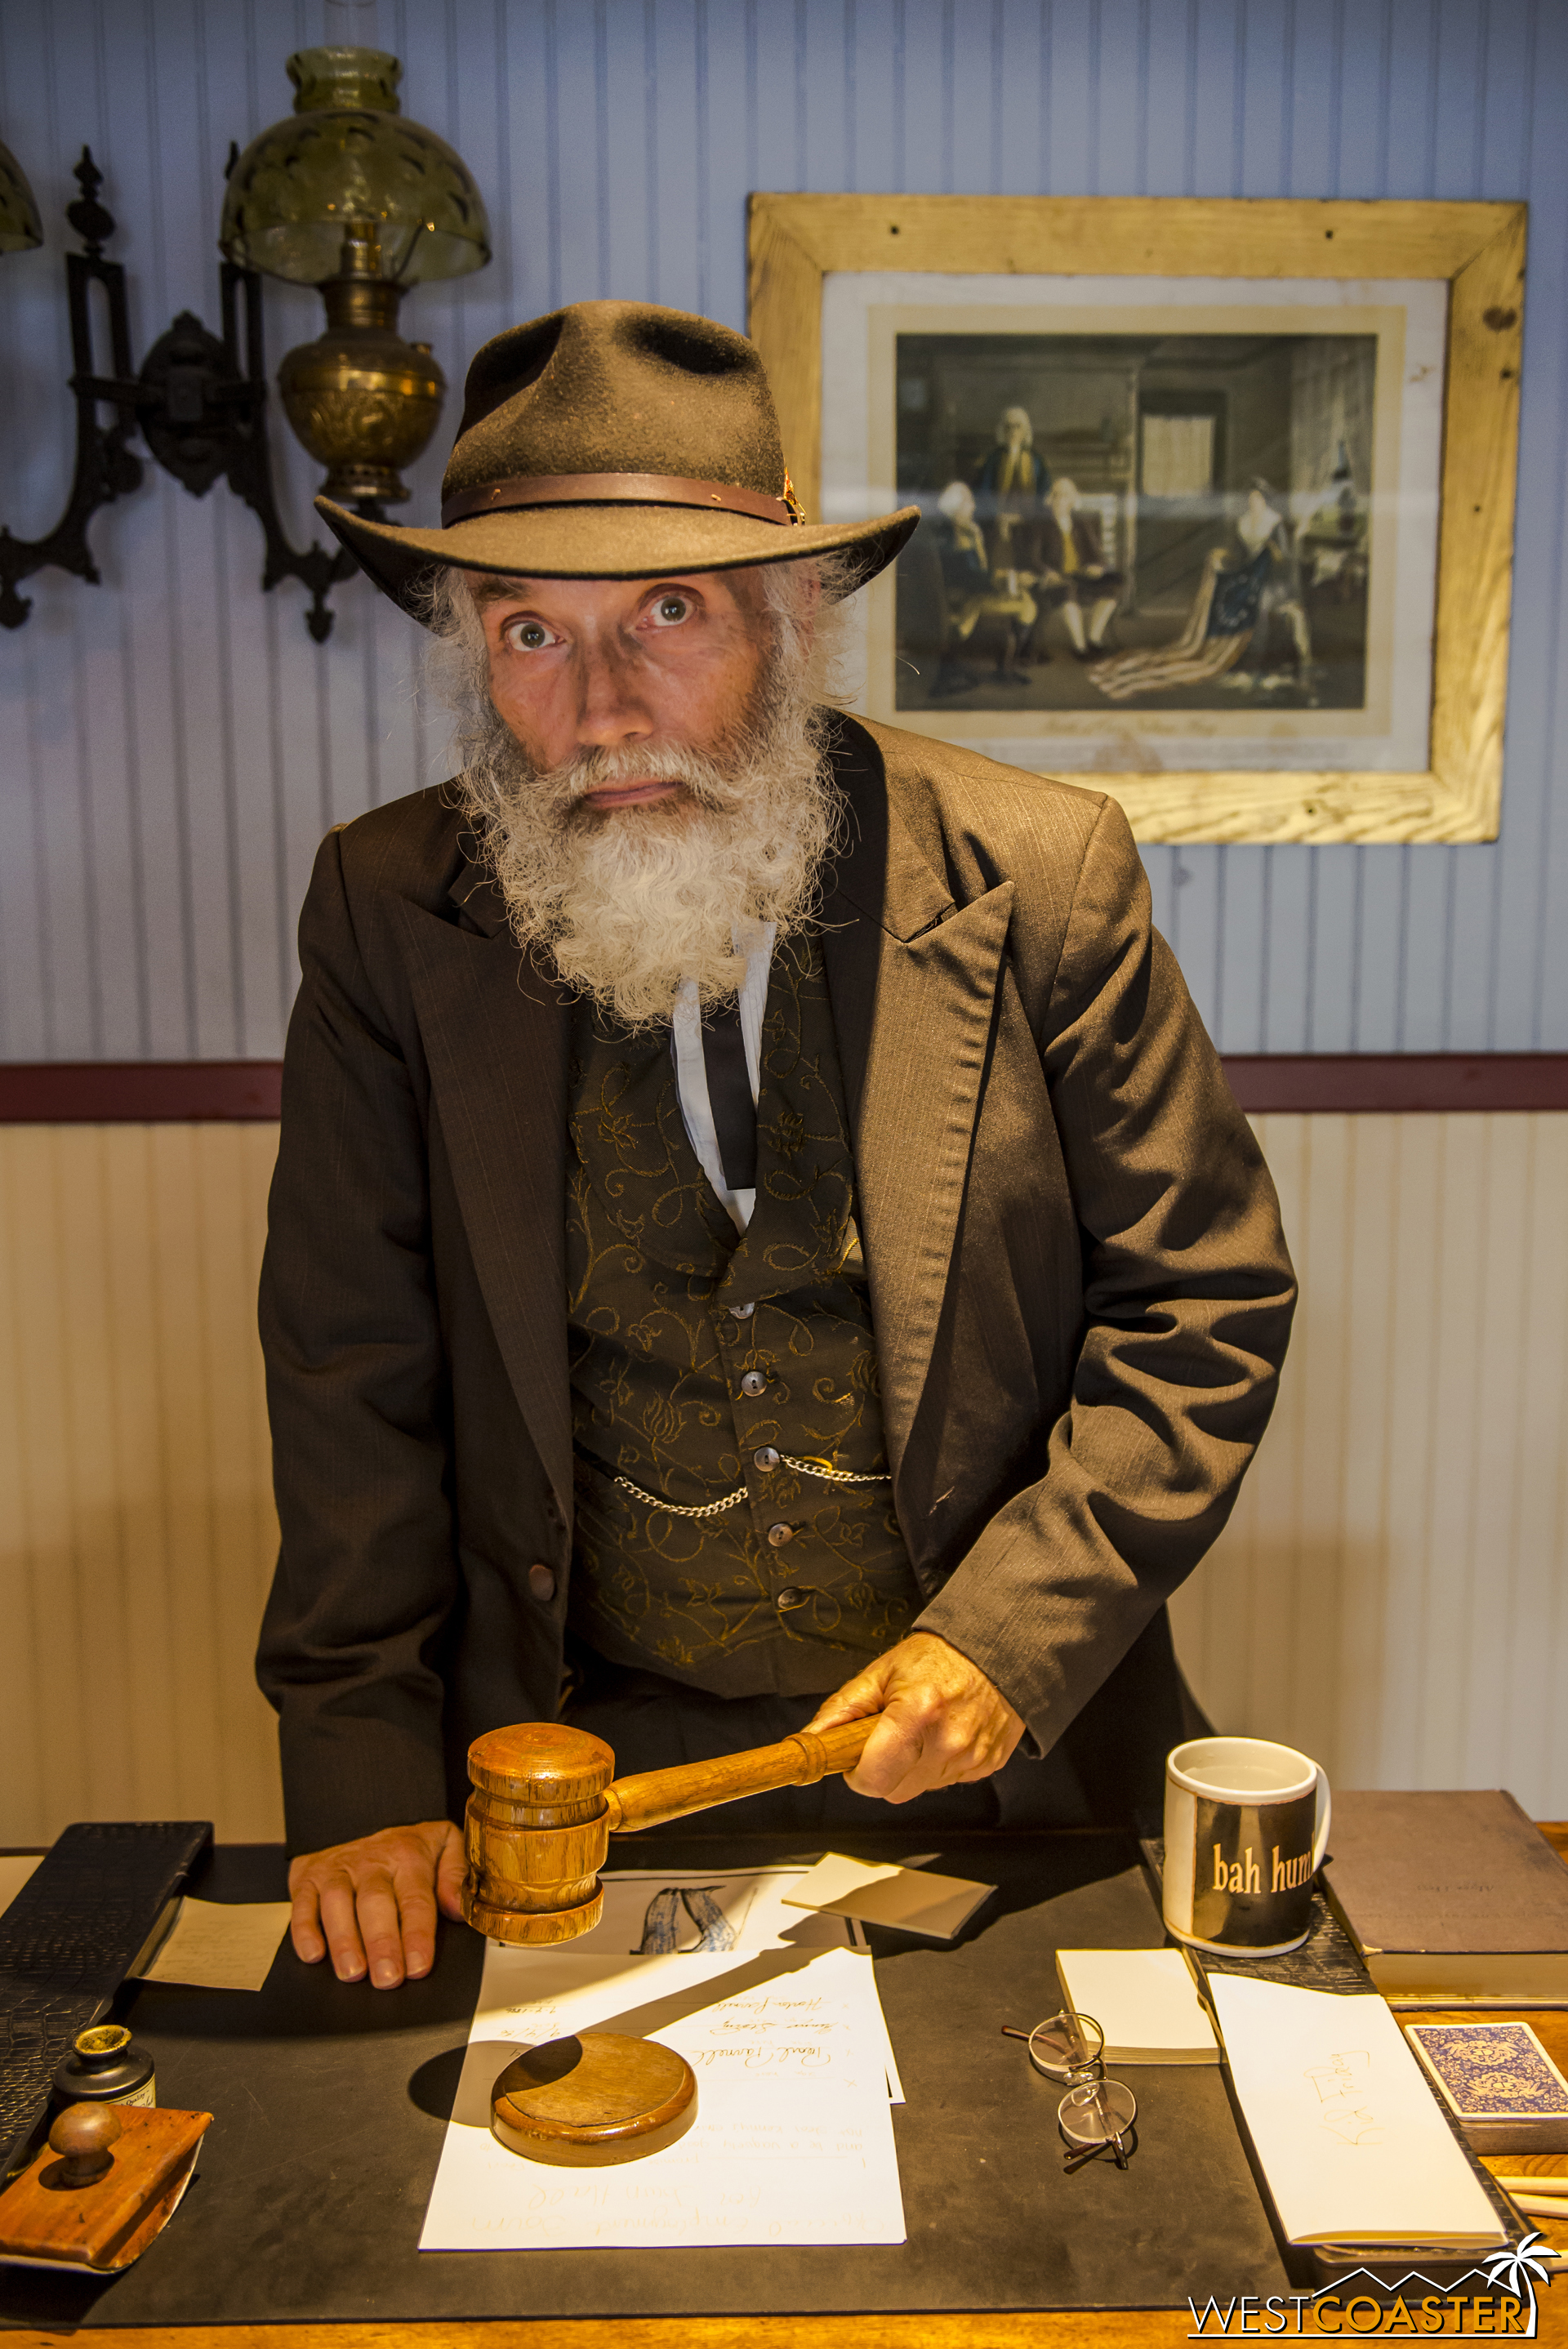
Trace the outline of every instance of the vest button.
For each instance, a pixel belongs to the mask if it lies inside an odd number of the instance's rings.
[[[780,1454],[775,1447],[768,1445],[758,1449],[753,1455],[754,1464],[758,1470],[770,1471],[777,1469],[780,1464]]]
[[[767,1537],[769,1545],[778,1547],[784,1546],[793,1539],[795,1528],[786,1523],[776,1523],[769,1527]],[[801,1603],[801,1595],[785,1593],[779,1602],[782,1606],[787,1597],[792,1605]]]
[[[807,1590],[795,1587],[790,1587],[779,1593],[776,1601],[776,1609],[781,1612],[791,1611],[808,1603],[810,1595]]]
[[[547,1604],[554,1599],[557,1586],[557,1578],[552,1568],[545,1563],[535,1563],[529,1568],[528,1578],[531,1594],[540,1604]]]
[[[732,1302],[727,1309],[730,1315],[737,1319],[743,1320],[751,1317],[755,1310],[755,1305],[750,1302]]]
[[[762,1372],[753,1370],[744,1374],[740,1382],[742,1393],[748,1397],[758,1397],[766,1392],[767,1380]]]

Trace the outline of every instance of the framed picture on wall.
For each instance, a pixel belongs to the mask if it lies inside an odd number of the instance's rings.
[[[751,328],[773,378],[791,474],[809,511],[839,521],[918,502],[923,527],[863,602],[863,713],[1035,770],[1090,780],[1122,801],[1140,838],[1152,841],[1479,841],[1497,835],[1501,805],[1526,227],[1523,204],[754,195],[750,208]]]

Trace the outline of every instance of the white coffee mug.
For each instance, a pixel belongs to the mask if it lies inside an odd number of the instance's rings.
[[[1326,1849],[1331,1816],[1330,1789],[1323,1768],[1297,1750],[1273,1742],[1243,1737],[1210,1736],[1186,1741],[1167,1756],[1164,1820],[1163,1918],[1168,1930],[1184,1942],[1222,1954],[1243,1950],[1258,1956],[1280,1954],[1301,1946],[1309,1932],[1313,1880]]]

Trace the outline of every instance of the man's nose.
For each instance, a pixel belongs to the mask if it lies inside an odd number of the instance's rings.
[[[654,730],[635,659],[616,643],[601,641],[581,647],[576,659],[577,688],[576,733],[581,747],[614,748],[641,740]]]

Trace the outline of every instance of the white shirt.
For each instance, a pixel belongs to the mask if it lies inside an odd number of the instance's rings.
[[[727,1188],[709,1097],[696,983],[687,978],[676,996],[672,1022],[678,1095],[686,1130],[710,1185],[741,1233],[746,1231],[755,1206],[755,1187]],[[746,957],[746,976],[738,995],[740,1024],[754,1106],[759,1092],[760,1038],[777,924],[750,922],[731,930],[736,950]]]

